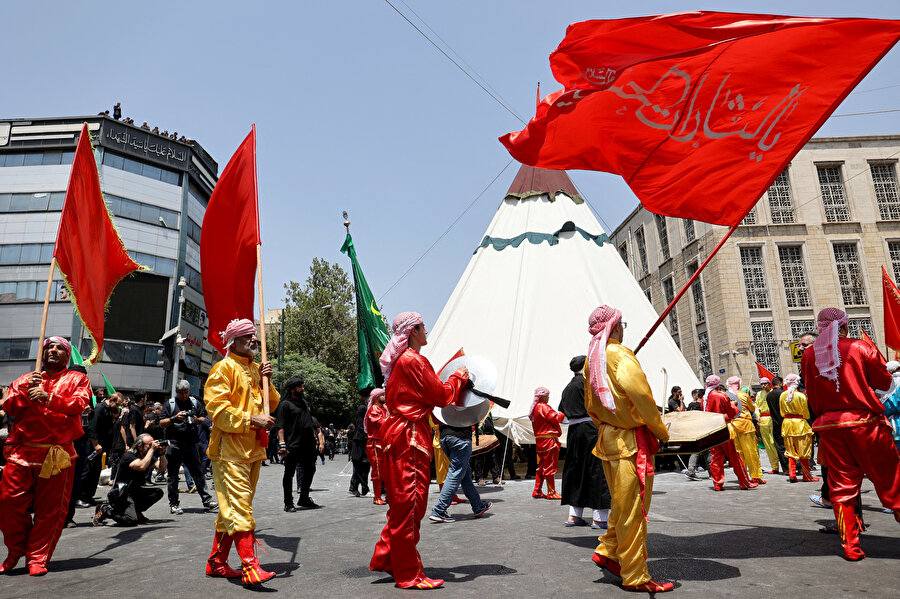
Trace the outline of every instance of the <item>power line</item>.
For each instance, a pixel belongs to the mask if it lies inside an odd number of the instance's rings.
[[[455,226],[463,217],[487,191],[513,163],[514,159],[511,159],[468,205],[447,228],[426,250],[422,255],[418,257],[408,269],[400,276],[398,280],[391,285],[377,300],[380,303],[425,257]]]
[[[449,60],[471,80],[493,99],[517,119],[524,124],[526,120],[518,114],[496,94],[478,80],[452,57],[439,45],[392,3],[391,0],[385,0],[385,2],[442,54]],[[426,27],[431,28],[422,20]],[[451,46],[447,45],[448,49]]]
[[[880,110],[863,112],[850,113],[836,114],[831,115],[829,118],[866,115],[888,113],[896,112],[900,112],[900,109],[888,109],[884,110]]]

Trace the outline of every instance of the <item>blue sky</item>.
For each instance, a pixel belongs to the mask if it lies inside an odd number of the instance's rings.
[[[350,267],[339,250],[344,236],[341,211],[348,210],[360,260],[374,293],[389,319],[402,310],[420,310],[430,326],[436,320],[518,168],[512,164],[466,212],[467,208],[511,159],[496,137],[524,125],[477,86],[426,41],[383,0],[335,2],[50,2],[34,0],[0,5],[6,53],[0,99],[0,118],[95,114],[121,100],[125,115],[198,140],[223,167],[254,121],[257,125],[259,182],[263,240],[264,286],[267,308],[280,306],[286,280],[304,281],[314,255]],[[649,1],[630,3],[571,1],[456,1],[390,0],[422,28],[413,11],[448,45],[519,115],[526,119],[533,114],[536,82],[541,81],[543,94],[556,89],[547,61],[571,22],[705,9],[801,15],[900,18],[900,12],[892,1],[720,2]],[[894,48],[835,113],[900,109],[900,50]],[[636,206],[637,199],[617,176],[576,170],[570,176],[611,230]],[[900,112],[830,119],[818,135],[900,134]],[[404,279],[397,281],[462,213],[456,225]]]

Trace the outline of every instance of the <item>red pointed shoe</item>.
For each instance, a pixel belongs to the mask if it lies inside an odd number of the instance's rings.
[[[675,584],[670,582],[660,583],[651,579],[650,581],[636,585],[622,585],[623,589],[628,591],[647,592],[665,592],[673,590]]]
[[[619,563],[607,557],[595,552],[593,555],[592,560],[597,566],[607,571],[616,576],[621,577],[621,567]]]
[[[15,568],[18,562],[21,558],[21,556],[9,555],[0,565],[0,574],[4,574],[8,573]]]
[[[532,497],[538,499],[543,499],[547,497],[541,492],[542,491],[537,490],[536,490],[532,493]]]
[[[404,588],[426,590],[434,589],[442,587],[445,581],[442,579],[431,579],[423,575],[416,583],[408,587],[401,587]]]
[[[563,498],[554,490],[550,490],[546,495],[546,499],[551,500],[560,500]]]
[[[759,485],[762,485],[767,483],[767,481],[763,479],[759,478],[753,478],[751,480]]]
[[[373,504],[378,505],[386,505],[387,502],[382,498],[380,497],[375,497],[373,500]]]
[[[37,563],[29,563],[28,566],[29,576],[42,576],[47,574],[48,570],[44,565]]]

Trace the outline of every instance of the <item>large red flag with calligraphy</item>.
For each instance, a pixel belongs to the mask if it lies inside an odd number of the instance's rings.
[[[895,350],[900,350],[900,291],[887,273],[884,267],[882,267],[884,316],[885,342],[887,346]]]
[[[256,134],[254,125],[248,135],[231,158],[218,180],[210,199],[203,219],[200,249],[202,286],[209,323],[208,341],[222,354],[226,353],[221,334],[232,319],[254,319],[254,283],[257,265],[257,247],[260,243],[256,163]]]
[[[84,124],[80,133],[72,164],[53,254],[67,286],[76,312],[93,341],[92,351],[85,362],[89,365],[99,358],[104,343],[105,310],[111,294],[118,283],[131,272],[144,268],[132,259],[125,248],[112,221],[103,197],[87,124]]]
[[[515,159],[541,168],[598,170],[620,174],[648,210],[659,214],[730,226],[740,222],[793,157],[848,94],[900,37],[900,21],[864,19],[808,18],[733,13],[693,12],[670,15],[580,22],[569,26],[565,38],[550,57],[553,74],[565,88],[546,96],[526,128],[499,138]]]

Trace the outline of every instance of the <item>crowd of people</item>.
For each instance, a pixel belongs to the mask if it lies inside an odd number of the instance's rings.
[[[10,386],[0,407],[8,432],[3,453],[6,461],[0,480],[0,526],[8,552],[0,573],[12,571],[24,555],[30,575],[44,575],[61,532],[76,508],[96,505],[93,523],[132,526],[147,522],[145,512],[165,495],[156,484],[166,481],[170,513],[181,516],[179,470],[207,513],[216,513],[213,544],[205,572],[212,577],[241,578],[243,585],[256,586],[276,575],[262,567],[256,555],[253,495],[271,441],[283,466],[284,512],[318,508],[309,493],[317,462],[332,456],[341,434],[332,426],[320,426],[300,378],[290,378],[280,394],[271,383],[272,365],[253,361],[260,346],[252,320],[234,320],[222,334],[228,354],[212,368],[201,400],[191,396],[188,382],[178,382],[174,399],[149,403],[145,392],[130,396],[91,389],[83,368],[68,365],[72,347],[66,339],[52,336],[43,342],[41,371],[26,373]],[[769,462],[769,475],[784,473],[790,482],[816,482],[813,447],[817,436],[822,489],[809,499],[832,510],[846,560],[865,558],[858,538],[862,525],[860,489],[863,476],[870,478],[884,507],[900,522],[900,363],[884,361],[875,346],[848,337],[848,315],[832,307],[819,314],[818,333],[804,334],[801,374],[762,380],[755,397],[738,377],[709,376],[686,406],[681,389],[675,386],[665,405],[669,412],[702,411],[720,413],[728,425],[729,439],[704,454],[691,455],[683,473],[695,480],[707,469],[714,491],[723,491],[726,461],[745,490],[765,483],[756,439],[762,439]],[[571,359],[572,379],[562,391],[558,412],[549,405],[550,390],[537,387],[529,413],[535,437],[533,498],[558,501],[570,507],[565,526],[590,526],[606,531],[593,553],[594,564],[621,578],[624,589],[657,592],[672,590],[674,583],[653,580],[647,566],[646,537],[656,453],[669,440],[668,430],[635,354],[621,343],[625,325],[620,310],[602,305],[590,315],[588,353]],[[507,438],[496,448],[473,459],[473,435],[491,426],[434,425],[432,410],[458,402],[470,379],[463,366],[442,382],[420,350],[427,342],[427,331],[419,314],[407,311],[394,320],[393,337],[380,358],[386,386],[371,390],[345,433],[353,471],[348,492],[367,497],[370,482],[374,504],[387,505],[387,522],[375,546],[368,568],[390,574],[399,588],[429,589],[442,586],[443,580],[427,577],[416,547],[427,504],[433,458],[441,491],[428,519],[441,525],[454,522],[450,506],[468,503],[475,519],[484,516],[494,504],[481,498],[476,483],[493,473],[495,483],[506,466],[516,478]],[[555,488],[563,423],[568,423],[561,495]],[[112,473],[104,497],[97,498],[103,453]],[[232,546],[240,556],[240,571],[227,564]],[[210,471],[215,498],[206,489]]]

